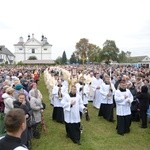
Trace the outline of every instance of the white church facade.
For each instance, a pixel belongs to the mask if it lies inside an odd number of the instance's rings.
[[[24,42],[24,41],[23,37],[20,37],[19,42],[16,44],[14,44],[15,50],[15,54],[14,52],[15,57],[15,61],[16,63],[20,62],[24,62],[28,60],[32,60],[45,61],[51,60],[51,49],[52,45],[48,43],[47,38],[42,35],[41,41],[38,41],[38,40],[34,38],[34,34],[33,33],[31,38],[29,34],[28,37],[27,41]]]

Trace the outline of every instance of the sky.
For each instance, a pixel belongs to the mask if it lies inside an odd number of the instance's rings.
[[[89,41],[89,43],[95,44],[101,48],[103,47],[103,43],[107,40],[114,40],[117,46],[121,50],[125,51],[130,51],[132,56],[148,55],[150,58],[150,10],[149,8],[150,4],[150,0],[0,0],[0,45],[5,45],[10,51],[14,53],[14,45],[19,41],[19,37],[23,37],[25,42],[28,35],[34,33],[35,38],[40,41],[42,33],[47,38],[49,43],[53,45],[52,48],[52,59],[56,59],[58,56],[62,56],[63,51],[65,51],[68,59],[71,55],[75,50],[75,46],[78,41],[82,38],[87,38]]]

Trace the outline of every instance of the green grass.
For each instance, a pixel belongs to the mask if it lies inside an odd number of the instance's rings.
[[[106,121],[102,118],[97,116],[98,112],[98,110],[94,108],[90,102],[89,106],[90,120],[89,122],[85,121],[85,120],[84,116],[82,120],[83,128],[83,132],[81,136],[81,145],[77,145],[73,143],[70,139],[66,138],[65,126],[62,124],[57,123],[52,121],[52,113],[53,107],[50,105],[48,93],[44,82],[43,77],[42,77],[39,83],[39,88],[43,95],[44,102],[47,104],[46,111],[45,109],[44,115],[47,128],[47,133],[42,132],[41,138],[39,139],[33,139],[32,142],[32,149],[35,150],[142,150],[149,150],[150,148],[150,122],[147,129],[142,129],[139,127],[140,123],[133,122],[131,126],[131,131],[130,133],[123,136],[118,135],[115,130],[116,126],[116,121],[115,123],[111,123]]]

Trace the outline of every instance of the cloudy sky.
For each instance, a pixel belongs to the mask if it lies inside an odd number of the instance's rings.
[[[150,0],[1,0],[0,5],[0,45],[5,45],[10,51],[14,52],[13,44],[16,44],[18,41],[20,36],[22,36],[26,42],[28,34],[32,35],[33,32],[36,39],[41,41],[41,36],[42,34],[47,37],[49,43],[53,45],[52,48],[52,60],[62,55],[63,51],[65,50],[67,54],[68,58],[70,58],[70,56],[75,49],[75,44],[82,38],[87,38],[89,42],[97,45],[102,48],[103,43],[108,39],[115,41],[118,48],[125,51],[130,51],[132,56],[145,55],[150,56],[150,10],[149,8],[150,4]]]

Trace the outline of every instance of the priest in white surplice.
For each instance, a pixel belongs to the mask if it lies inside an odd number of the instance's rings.
[[[111,80],[109,76],[107,75],[104,76],[104,81],[101,86],[100,90],[101,96],[101,105],[100,107],[98,116],[103,116],[104,118],[105,119],[112,122],[113,120],[113,96],[115,91],[115,87],[114,86],[111,82]]]
[[[87,101],[93,101],[94,93],[94,91],[92,90],[94,90],[91,85],[91,82],[92,84],[93,80],[95,80],[95,78],[93,72],[89,72],[91,73],[87,76],[86,83],[88,84],[89,90],[89,95],[88,93],[89,97],[89,100]]]
[[[124,135],[124,133],[128,133],[130,132],[131,118],[131,104],[133,100],[133,97],[130,91],[130,90],[127,89],[127,84],[125,80],[121,80],[119,85],[119,89],[115,91],[115,98],[116,106],[117,122],[117,133],[121,135]]]
[[[96,75],[96,79],[93,80],[91,84],[92,87],[94,92],[93,102],[93,106],[97,108],[98,110],[100,107],[100,105],[101,101],[100,103],[101,99],[100,88],[103,82],[103,81],[104,80],[100,79],[100,75],[98,72]]]
[[[67,138],[68,137],[75,143],[80,144],[80,133],[81,135],[80,130],[80,111],[83,112],[84,112],[88,109],[83,105],[83,102],[80,95],[78,94],[77,93],[76,87],[77,86],[73,85],[72,84],[71,91],[70,93],[65,95],[61,102],[64,109],[64,115],[65,125],[67,134]]]
[[[84,106],[87,107],[88,106],[89,94],[89,88],[88,84],[85,83],[85,79],[82,75],[79,80],[79,83],[76,83],[77,93],[81,96]],[[86,114],[86,120],[89,121],[90,120],[88,112]],[[80,113],[81,115],[82,117],[82,113]]]
[[[53,90],[52,88],[53,102],[53,106],[54,106],[53,110],[52,119],[58,122],[63,123],[64,123],[64,114],[62,105],[61,101],[63,97],[68,91],[69,90],[65,87],[67,86],[62,85],[62,81],[60,80],[58,80],[58,84],[54,86]]]
[[[76,83],[76,86],[78,94],[81,96],[83,103],[86,107],[87,107],[89,96],[88,98],[89,94],[88,96],[89,92],[89,89],[88,84],[85,83],[85,78],[82,76],[81,76],[78,83]]]

